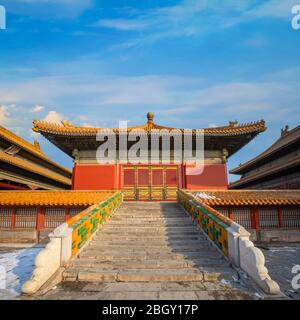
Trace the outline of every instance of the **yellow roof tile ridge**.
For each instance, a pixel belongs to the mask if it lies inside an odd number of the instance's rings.
[[[42,120],[33,120],[33,131],[38,132],[44,132],[67,133],[76,133],[80,134],[87,133],[95,133],[100,130],[108,130],[118,131],[123,129],[115,128],[95,128],[89,127],[75,126],[69,123],[65,125],[58,123],[52,123]],[[232,126],[223,126],[214,128],[210,128],[196,129],[199,130],[203,130],[204,133],[225,133],[245,132],[258,130],[261,132],[266,130],[265,123],[264,119],[259,121],[253,122],[246,124],[240,124]],[[149,126],[148,122],[147,124],[143,125],[128,127],[127,130],[130,131],[137,129],[153,130],[157,129],[178,130],[184,131],[184,129],[168,127],[152,123]]]

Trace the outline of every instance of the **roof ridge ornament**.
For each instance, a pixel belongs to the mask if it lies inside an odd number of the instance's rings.
[[[62,120],[61,122],[64,127],[68,127],[72,126],[72,125],[71,121],[66,120]]]
[[[289,127],[287,124],[284,129],[281,129],[281,137],[284,137],[288,135],[289,133]]]
[[[235,127],[238,123],[238,121],[236,120],[234,121],[229,121],[229,127]]]
[[[38,150],[40,151],[41,150],[40,143],[39,144],[38,140],[35,139],[34,142],[34,147]]]

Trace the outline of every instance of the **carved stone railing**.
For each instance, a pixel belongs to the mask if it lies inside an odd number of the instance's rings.
[[[246,272],[265,293],[272,294],[278,294],[280,289],[277,283],[271,279],[265,266],[265,258],[261,250],[254,246],[254,244],[249,240],[250,234],[245,228],[226,217],[214,209],[205,204],[198,199],[197,200],[189,193],[178,189],[177,200],[199,225],[209,238],[232,263],[232,264]]]
[[[33,294],[39,290],[48,280],[58,272],[60,268],[66,267],[71,258],[76,256],[84,247],[87,242],[92,236],[97,231],[104,221],[108,220],[110,216],[121,204],[123,200],[123,195],[120,191],[115,193],[100,200],[100,202],[88,208],[75,216],[55,229],[49,236],[50,241],[42,251],[37,256],[35,260],[35,267],[31,279],[24,283],[21,291],[26,294]]]

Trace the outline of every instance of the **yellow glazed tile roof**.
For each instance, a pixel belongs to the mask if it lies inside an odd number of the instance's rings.
[[[54,171],[47,169],[43,167],[30,162],[18,157],[12,156],[2,151],[0,153],[0,161],[2,161],[20,168],[40,175],[51,179],[62,183],[67,185],[71,185],[71,179],[59,174],[54,172]]]
[[[186,192],[187,192],[197,197],[195,198],[210,206],[235,206],[258,205],[300,205],[300,190],[239,190],[217,191],[186,191]]]
[[[3,206],[90,206],[96,203],[113,194],[113,192],[107,191],[0,191],[0,205]]]
[[[18,136],[9,130],[1,126],[0,127],[0,137],[1,137],[6,140],[29,152],[51,164],[61,169],[70,174],[72,174],[70,170],[64,167],[53,161],[49,158],[37,147],[19,136]]]
[[[61,123],[50,123],[48,122],[35,120],[33,123],[33,131],[43,133],[47,133],[61,135],[66,135],[93,136],[102,131],[112,130],[117,133],[122,130],[115,128],[97,128],[74,126],[68,121],[64,121]],[[264,120],[256,122],[247,124],[236,125],[233,121],[228,126],[202,129],[198,130],[206,135],[213,135],[230,136],[246,134],[251,133],[257,133],[265,131],[266,129]],[[174,130],[182,133],[184,129],[176,129],[168,127],[158,125],[153,122],[148,122],[147,124],[139,126],[129,127],[128,126],[127,131],[138,130],[144,130],[148,131],[165,129],[168,130]]]

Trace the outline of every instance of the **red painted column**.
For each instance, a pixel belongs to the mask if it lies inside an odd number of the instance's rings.
[[[70,208],[66,208],[65,221],[68,221],[70,218]]]
[[[182,184],[181,188],[184,189],[186,189],[186,174],[185,165],[182,164],[181,167],[182,180]]]
[[[234,220],[233,208],[231,206],[229,209],[229,220],[230,218],[233,222]]]
[[[44,209],[43,207],[38,207],[37,212],[37,218],[36,227],[37,231],[41,231],[40,230],[44,229],[45,222],[45,218]]]
[[[16,207],[13,207],[12,210],[12,215],[11,228],[14,229],[16,224]]]
[[[278,216],[279,228],[282,228],[283,226],[283,211],[281,207],[279,207],[278,210]]]
[[[260,225],[259,216],[258,207],[253,207],[255,208],[252,208],[251,216],[253,216],[253,229],[257,230],[258,232],[260,229]]]

